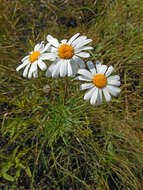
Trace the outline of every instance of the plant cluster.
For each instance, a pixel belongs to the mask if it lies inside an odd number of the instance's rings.
[[[90,99],[90,104],[96,104],[94,103],[101,104],[102,102],[102,90],[106,100],[108,103],[111,99],[110,93],[115,96],[120,92],[120,89],[116,86],[120,86],[120,78],[118,75],[110,76],[114,69],[111,65],[108,69],[106,65],[102,65],[98,60],[96,63],[96,70],[94,64],[90,61],[87,62],[87,65],[90,71],[90,73],[85,67],[85,62],[80,58],[86,58],[91,57],[89,53],[85,52],[85,50],[89,50],[94,49],[90,46],[85,46],[93,40],[87,38],[85,35],[82,36],[78,33],[73,36],[67,41],[67,39],[61,40],[60,44],[57,39],[52,37],[51,35],[48,35],[47,38],[48,43],[44,46],[43,40],[40,44],[38,44],[34,47],[34,51],[30,52],[30,54],[22,59],[22,64],[15,69],[18,71],[24,67],[23,78],[28,76],[29,80],[33,75],[34,78],[38,77],[38,67],[43,71],[47,69],[46,74],[47,77],[56,77],[60,75],[62,77],[69,76],[67,77],[75,76],[77,73],[81,75],[75,78],[76,79],[89,82],[89,81],[92,83],[86,83],[81,85],[80,88],[82,90],[89,89],[87,93],[85,94],[84,99],[86,100]],[[49,60],[54,62],[48,67],[48,70],[46,65],[42,60]]]
[[[6,0],[0,0],[0,126],[0,190],[143,190],[143,184],[143,108],[143,42],[143,5],[141,0],[90,0],[86,1],[80,0]],[[86,90],[85,95],[78,90]],[[26,52],[31,52],[25,57]],[[112,74],[113,70],[117,74]],[[111,99],[110,97],[119,95]]]

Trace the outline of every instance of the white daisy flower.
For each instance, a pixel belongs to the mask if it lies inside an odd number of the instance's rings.
[[[18,71],[23,68],[25,67],[23,74],[23,77],[28,77],[30,79],[32,76],[32,74],[34,78],[38,77],[38,66],[42,71],[43,69],[43,71],[47,69],[47,67],[45,63],[44,64],[43,60],[46,60],[47,53],[44,53],[49,49],[50,45],[49,43],[44,46],[44,42],[43,41],[39,44],[35,45],[34,50],[35,51],[30,52],[29,55],[28,55],[21,60],[22,62],[22,64],[17,67],[16,70],[17,71]]]
[[[67,41],[66,39],[62,40],[59,44],[58,40],[50,35],[47,36],[47,41],[52,45],[51,50],[47,57],[48,60],[54,61],[48,69],[46,73],[46,76],[49,77],[56,77],[60,75],[61,77],[70,76],[74,76],[77,72],[79,68],[85,68],[85,66],[84,61],[80,58],[87,58],[91,55],[87,52],[84,51],[94,49],[91,47],[86,45],[92,41],[91,39],[87,39],[86,35],[85,37],[84,35],[79,37],[80,34],[78,33],[73,36]]]
[[[90,89],[85,93],[84,98],[84,100],[86,100],[90,99],[90,103],[93,104],[98,103],[96,104],[101,104],[102,102],[102,91],[107,102],[109,102],[111,99],[111,95],[116,96],[117,96],[120,91],[122,91],[117,87],[121,84],[119,80],[120,80],[120,77],[118,75],[110,76],[114,69],[111,65],[108,69],[106,65],[102,65],[98,60],[96,63],[96,69],[91,61],[88,61],[87,64],[88,67],[90,71],[89,71],[85,69],[80,69],[78,70],[78,74],[80,74],[76,79],[89,82],[90,83],[81,84],[80,86],[80,90]]]

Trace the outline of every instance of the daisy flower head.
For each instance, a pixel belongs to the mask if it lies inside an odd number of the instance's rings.
[[[47,40],[51,45],[51,49],[49,54],[47,58],[53,62],[48,69],[46,73],[46,76],[49,77],[56,77],[60,76],[61,77],[70,76],[74,76],[77,72],[79,68],[85,68],[85,64],[82,58],[87,58],[91,55],[87,52],[84,51],[94,49],[90,46],[88,46],[86,45],[92,41],[91,39],[87,39],[87,36],[84,35],[79,37],[80,33],[77,33],[68,40],[65,39],[60,42],[55,38],[54,38],[50,35],[47,36]]]
[[[80,90],[83,90],[88,89],[84,96],[84,100],[89,100],[90,98],[90,103],[93,104],[101,104],[102,102],[102,92],[104,95],[105,99],[107,102],[111,101],[111,95],[116,96],[117,96],[120,91],[121,91],[119,87],[117,86],[120,86],[120,78],[118,75],[110,76],[112,73],[114,69],[112,66],[107,67],[106,65],[102,65],[98,60],[96,63],[96,69],[93,64],[92,61],[88,61],[87,64],[89,71],[86,69],[80,69],[78,70],[78,74],[80,74],[76,79],[83,81],[87,81],[89,83],[81,84],[80,86]]]
[[[46,54],[45,52],[49,49],[50,45],[49,43],[45,45],[44,44],[43,40],[40,44],[35,45],[34,50],[35,51],[30,52],[29,55],[26,56],[21,60],[22,64],[17,67],[16,70],[17,71],[18,71],[23,68],[25,67],[24,71],[23,72],[23,77],[28,77],[29,79],[32,78],[32,74],[34,78],[38,77],[38,67],[43,71],[47,69],[47,67],[45,63],[44,64],[43,60],[46,60]]]

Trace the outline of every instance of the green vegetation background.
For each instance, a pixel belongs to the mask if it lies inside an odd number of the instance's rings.
[[[0,0],[0,120],[1,124],[0,129],[0,190],[87,190],[143,190],[143,2],[140,0],[26,0]],[[70,78],[49,79],[45,77],[45,72],[39,72],[39,78],[30,80],[22,78],[22,72],[16,73],[15,69],[20,64],[20,60],[32,50],[35,44],[46,39],[46,35],[50,34],[59,39],[69,38],[77,32],[84,34],[93,40],[91,45],[95,48],[91,53],[91,59],[94,63],[98,58],[102,63],[115,66],[115,73],[120,75],[121,79],[121,92],[117,98],[113,98],[110,103],[103,102],[101,106],[92,106],[87,102],[83,100],[84,92],[79,92],[79,87],[80,83]],[[45,85],[50,85],[46,90]],[[46,65],[50,65],[49,61]]]

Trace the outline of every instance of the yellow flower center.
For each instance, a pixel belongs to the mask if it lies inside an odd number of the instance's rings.
[[[74,50],[72,46],[66,44],[62,44],[59,48],[58,50],[58,54],[60,58],[65,59],[70,59],[74,54]]]
[[[34,51],[31,55],[30,53],[29,59],[31,63],[32,63],[37,60],[38,60],[38,58],[40,54],[40,52],[38,51]]]
[[[107,82],[107,77],[106,79],[105,75],[101,74],[96,74],[93,78],[93,84],[99,88],[104,88],[102,87],[106,86]]]

